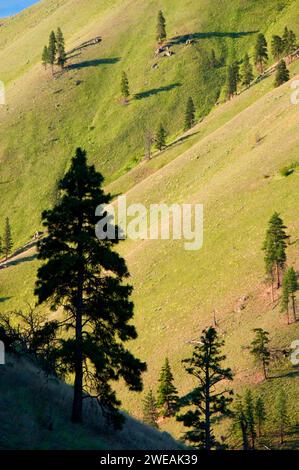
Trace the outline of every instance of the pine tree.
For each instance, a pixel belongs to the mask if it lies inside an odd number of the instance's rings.
[[[291,30],[290,30],[286,27],[285,26],[283,37],[282,39],[283,43],[283,52],[287,55],[289,55],[293,53],[297,48],[297,46],[296,41],[297,41],[295,33]]]
[[[280,59],[283,55],[284,53],[285,47],[283,39],[279,36],[277,35],[273,35],[272,38],[271,47],[271,51],[272,55],[276,60]]]
[[[119,242],[118,238],[99,240],[95,237],[96,216],[95,207],[103,207],[100,217],[104,217],[106,204],[110,203],[111,197],[102,191],[103,177],[94,167],[87,164],[86,153],[78,148],[69,170],[60,182],[58,187],[61,197],[53,209],[44,212],[42,216],[48,235],[39,242],[39,259],[44,262],[38,271],[35,293],[38,297],[38,303],[47,302],[53,310],[62,309],[65,318],[60,323],[63,332],[68,332],[57,341],[57,355],[67,372],[74,372],[74,391],[72,421],[81,423],[83,419],[83,390],[89,390],[96,396],[109,417],[121,420],[121,415],[116,411],[120,403],[111,387],[111,382],[123,378],[131,391],[142,391],[141,373],[146,369],[146,365],[133,356],[124,346],[124,342],[137,338],[137,332],[131,322],[133,315],[133,305],[130,299],[132,288],[124,282],[129,275],[125,262],[112,248]]]
[[[5,255],[5,259],[7,260],[12,251],[13,244],[12,239],[10,222],[8,217],[7,216],[5,223],[4,235],[3,240],[3,251]]]
[[[63,34],[60,28],[59,29],[58,27],[56,36],[57,46],[57,56],[58,54],[57,61],[58,65],[63,69],[67,60],[65,48],[65,43]]]
[[[52,31],[49,38],[48,55],[49,53],[49,64],[51,65],[52,71],[52,75],[54,72],[54,65],[56,60],[57,46],[56,36],[54,31]]]
[[[185,121],[184,130],[186,131],[190,129],[194,126],[195,122],[195,111],[196,111],[194,103],[192,98],[190,97],[189,96],[187,103],[185,115]]]
[[[45,69],[47,69],[47,65],[49,64],[49,51],[47,46],[44,46],[43,52],[42,55],[42,63]]]
[[[247,54],[245,54],[242,65],[241,74],[242,80],[242,84],[246,86],[249,86],[251,82],[252,82],[254,77],[253,72],[253,68],[250,62],[249,55]]]
[[[265,407],[262,397],[258,397],[255,404],[255,417],[257,425],[257,436],[259,439],[262,435],[262,432],[263,426],[267,418]]]
[[[283,278],[282,287],[281,310],[287,313],[288,324],[289,322],[290,324],[289,313],[291,307],[293,318],[293,322],[296,322],[297,319],[296,314],[296,293],[299,288],[296,273],[293,267],[290,267],[286,272]]]
[[[277,67],[274,85],[277,87],[281,86],[284,83],[290,80],[290,75],[285,62],[284,60],[281,60],[278,65]]]
[[[273,283],[276,276],[277,288],[279,288],[281,284],[281,275],[285,267],[286,259],[286,241],[289,237],[286,233],[286,226],[284,225],[282,220],[276,211],[269,220],[266,236],[263,246],[263,250],[265,251],[265,258],[264,256],[266,272],[271,281],[272,295],[272,301],[273,299]]]
[[[126,72],[123,71],[122,73],[121,86],[121,93],[125,103],[127,103],[128,99],[130,95],[129,82]]]
[[[174,415],[177,408],[178,400],[178,395],[177,390],[173,383],[174,379],[171,370],[168,358],[166,358],[164,366],[162,368],[159,380],[158,395],[157,402],[157,406],[162,409],[162,416],[169,417]]]
[[[226,83],[227,89],[227,96],[230,100],[237,92],[238,86],[238,84],[240,80],[240,69],[238,63],[235,61],[234,63],[228,66],[227,73],[227,85]]]
[[[264,379],[267,379],[267,367],[270,362],[270,351],[268,345],[270,341],[268,332],[260,328],[257,328],[252,331],[255,333],[255,337],[251,344],[250,352],[261,365],[263,369]]]
[[[155,137],[156,145],[157,149],[161,151],[166,145],[166,133],[165,128],[164,128],[162,123],[161,123],[156,134],[156,139]]]
[[[157,35],[156,37],[159,43],[160,41],[160,43],[167,38],[166,30],[166,21],[164,17],[163,13],[161,10],[158,12],[157,29]]]
[[[276,417],[275,421],[276,421],[279,427],[280,444],[282,445],[284,442],[284,438],[286,430],[286,428],[289,422],[289,418],[287,406],[287,400],[285,392],[281,390],[278,396],[276,403]]]
[[[241,399],[239,398],[235,406],[234,415],[233,413],[234,421],[234,427],[236,427],[241,430],[242,440],[242,446],[245,451],[249,449],[248,436],[248,425],[246,417],[244,410],[244,407]]]
[[[150,389],[148,393],[146,395],[143,402],[143,422],[153,427],[158,428],[158,422],[157,424],[158,418],[157,403],[152,390]]]
[[[248,427],[248,432],[250,436],[251,440],[251,448],[254,449],[255,447],[255,443],[256,433],[255,426],[254,407],[254,403],[251,390],[247,390],[245,394],[244,401],[244,412],[246,419]]]
[[[255,60],[255,64],[258,70],[261,75],[264,71],[264,66],[266,63],[268,59],[267,43],[264,34],[260,33],[257,38],[257,41],[255,47],[255,56],[254,54]]]
[[[231,396],[233,392],[226,388],[220,389],[220,384],[223,380],[232,381],[232,371],[228,368],[223,368],[222,364],[226,357],[220,353],[225,342],[219,340],[216,330],[211,327],[203,332],[199,344],[195,346],[192,357],[183,361],[186,371],[198,381],[197,387],[186,396],[181,404],[183,406],[194,407],[185,414],[177,417],[177,421],[182,421],[185,426],[192,429],[185,433],[185,440],[195,445],[196,447],[208,450],[219,447],[220,444],[216,441],[212,428],[212,424],[217,417],[224,416],[228,413],[228,407],[232,400]]]

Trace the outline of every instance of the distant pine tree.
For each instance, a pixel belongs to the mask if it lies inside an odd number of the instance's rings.
[[[285,393],[282,389],[279,394],[276,402],[275,419],[275,420],[278,425],[279,429],[280,442],[281,446],[284,442],[284,439],[286,431],[286,428],[289,423],[289,418],[287,402],[287,398]]]
[[[255,447],[256,432],[255,427],[254,407],[254,403],[251,390],[247,390],[245,394],[244,401],[244,411],[248,427],[248,432],[250,436],[251,440],[251,448],[254,449]]]
[[[250,352],[254,357],[262,366],[264,377],[264,379],[267,379],[267,367],[270,362],[270,351],[268,346],[269,342],[269,333],[261,328],[254,329],[255,337],[251,344]]]
[[[153,427],[158,428],[158,413],[156,400],[154,396],[153,391],[150,389],[148,393],[146,395],[143,401],[143,422]]]
[[[290,75],[285,62],[284,60],[281,60],[278,65],[277,67],[274,85],[277,87],[281,86],[284,83],[290,80]]]
[[[56,36],[57,46],[57,62],[59,66],[63,69],[67,60],[67,58],[65,48],[65,42],[63,34],[61,29],[59,28],[58,27]]]
[[[295,33],[291,30],[290,30],[286,27],[285,27],[282,40],[283,42],[283,50],[286,55],[290,55],[291,54],[297,49],[297,45],[296,43],[297,41]]]
[[[250,85],[250,84],[253,80],[254,77],[253,72],[253,68],[250,62],[250,59],[248,54],[245,54],[242,65],[241,74],[242,80],[242,84],[246,86]]]
[[[186,131],[190,129],[194,126],[195,122],[195,106],[192,98],[190,97],[189,96],[187,103],[185,115],[185,121],[184,130]]]
[[[258,35],[255,47],[255,55],[254,53],[255,60],[255,64],[258,70],[261,75],[264,71],[264,66],[268,60],[267,42],[263,33],[258,34]]]
[[[255,418],[257,425],[257,436],[259,439],[262,435],[262,432],[263,426],[267,418],[264,402],[262,398],[258,397],[255,404]]]
[[[248,434],[248,425],[242,401],[239,397],[235,405],[234,413],[233,414],[234,424],[234,428],[236,428],[241,431],[242,441],[242,446],[245,451],[249,449]]]
[[[43,52],[42,55],[42,63],[45,69],[47,69],[47,65],[49,64],[49,51],[47,46],[44,46]]]
[[[290,309],[292,310],[293,322],[296,322],[297,318],[296,313],[296,292],[298,291],[299,287],[297,279],[296,273],[293,267],[290,267],[286,272],[283,278],[282,286],[281,309],[287,313],[288,324],[290,323],[289,314]]]
[[[6,260],[7,260],[12,251],[13,244],[12,239],[10,222],[8,217],[7,216],[5,223],[4,235],[3,240],[3,249],[5,256]]]
[[[52,76],[54,72],[54,66],[56,59],[57,49],[57,45],[56,36],[54,31],[52,31],[49,38],[48,55],[49,53],[49,64],[51,65],[52,71]]]
[[[158,12],[157,29],[157,34],[156,39],[157,37],[158,42],[162,42],[167,37],[166,30],[166,21],[162,11],[161,10]]]
[[[232,372],[230,368],[224,368],[223,363],[226,358],[221,352],[224,342],[218,338],[217,331],[211,327],[203,332],[199,344],[195,346],[193,354],[190,359],[183,360],[187,373],[193,376],[197,382],[197,386],[186,396],[181,401],[181,406],[188,406],[188,411],[183,415],[178,416],[177,420],[182,422],[187,427],[191,429],[185,433],[185,440],[199,448],[203,448],[207,450],[220,447],[220,443],[216,439],[213,433],[212,423],[219,417],[227,415],[228,411],[228,407],[232,400],[231,395],[234,393],[226,387],[222,389],[219,386],[222,381],[232,381]]]
[[[121,93],[125,103],[127,103],[128,99],[130,95],[129,82],[127,75],[125,71],[122,72],[121,85]]]
[[[156,144],[156,148],[161,151],[166,145],[166,133],[165,128],[164,128],[162,123],[161,123],[156,134],[156,139],[155,137]]]
[[[240,81],[240,69],[238,64],[236,61],[227,67],[227,81],[226,85],[227,89],[227,98],[230,99],[237,93],[238,85]]]
[[[169,417],[174,415],[177,407],[178,399],[178,395],[176,387],[174,385],[174,379],[171,370],[168,358],[166,358],[160,374],[158,391],[157,406],[162,409],[162,416]]]
[[[277,60],[279,59],[283,56],[285,48],[285,47],[283,39],[279,36],[277,35],[273,35],[272,38],[271,47],[271,51],[272,55],[276,61]]]

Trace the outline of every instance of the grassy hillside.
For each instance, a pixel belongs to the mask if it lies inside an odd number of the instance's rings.
[[[225,78],[225,65],[207,71],[206,62],[212,48],[223,62],[241,58],[247,50],[252,51],[256,31],[262,30],[270,41],[272,33],[281,33],[286,24],[299,33],[298,1],[251,1],[141,1],[89,2],[89,8],[84,1],[52,1],[46,0],[8,21],[0,31],[0,55],[8,56],[1,73],[8,84],[7,108],[1,110],[0,147],[0,220],[8,214],[12,221],[16,246],[21,246],[40,225],[40,212],[56,200],[56,181],[64,172],[76,146],[81,145],[88,149],[90,160],[105,174],[108,188],[113,194],[126,193],[130,202],[155,203],[204,203],[204,247],[198,252],[186,252],[180,242],[140,241],[123,243],[120,250],[128,262],[136,307],[136,324],[140,337],[131,347],[150,366],[144,384],[154,387],[165,356],[170,357],[179,391],[184,394],[192,385],[181,366],[181,359],[191,353],[190,340],[195,339],[212,320],[212,311],[216,309],[220,332],[225,340],[228,362],[235,372],[234,388],[239,392],[248,386],[257,388],[269,404],[271,415],[278,388],[285,388],[290,402],[292,431],[299,419],[296,391],[298,387],[298,370],[287,361],[272,366],[272,380],[262,384],[259,372],[246,349],[252,338],[252,328],[262,327],[270,331],[273,347],[288,347],[299,334],[298,324],[287,326],[278,305],[272,305],[264,278],[263,254],[261,248],[268,220],[275,210],[281,213],[291,236],[287,260],[298,269],[298,171],[287,177],[280,176],[280,168],[298,159],[298,107],[290,104],[290,83],[273,91],[273,76],[266,79],[228,103],[214,107]],[[34,301],[32,293],[37,263],[34,246],[13,261],[13,265],[0,272],[0,309],[6,311]],[[104,38],[101,44],[73,52],[69,70],[53,79],[39,64],[40,52],[50,30],[59,25],[65,30],[68,48],[73,49],[87,39],[100,35]],[[148,163],[139,163],[143,153],[143,135],[146,127],[156,128],[161,120],[167,127],[172,144]],[[154,58],[156,12],[162,6],[165,13],[169,37],[177,37],[174,57],[158,59]],[[183,118],[186,99],[190,94],[195,98],[198,118],[205,117],[192,131],[182,136]],[[142,94],[127,106],[120,105],[119,84],[122,69],[128,72],[132,93]],[[120,387],[124,408],[140,417],[140,403],[132,405],[132,396]],[[161,427],[178,434],[182,431],[176,422],[168,421]],[[237,312],[238,300],[243,296],[248,297],[244,310]],[[275,428],[269,424],[270,444],[276,446]],[[291,75],[298,78],[299,66],[298,61],[290,66]],[[288,447],[296,447],[298,438],[294,432],[289,437]],[[190,46],[184,44],[187,33],[195,38],[195,44]],[[151,68],[156,61],[160,65],[156,71]]]

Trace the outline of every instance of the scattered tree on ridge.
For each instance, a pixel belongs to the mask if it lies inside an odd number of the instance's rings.
[[[188,359],[183,360],[187,373],[195,377],[198,382],[197,387],[181,400],[181,406],[194,406],[186,414],[178,416],[177,420],[182,422],[186,427],[191,428],[185,435],[185,440],[195,445],[196,447],[208,450],[219,447],[220,445],[215,438],[212,427],[213,420],[217,417],[226,415],[229,412],[228,407],[232,400],[231,395],[234,393],[229,389],[225,388],[220,391],[219,385],[223,380],[232,381],[232,372],[230,368],[223,368],[222,364],[227,357],[221,354],[221,349],[224,344],[224,341],[219,340],[216,330],[211,327],[203,331],[199,344],[195,346],[192,357]]]
[[[278,35],[274,35],[272,36],[271,49],[271,53],[275,60],[279,60],[283,55],[285,50],[285,47],[283,39],[279,36]]]
[[[299,288],[296,273],[293,267],[290,267],[286,272],[283,278],[282,286],[281,309],[287,313],[287,319],[289,324],[290,322],[289,314],[290,308],[292,309],[293,322],[296,322],[297,319],[296,314],[296,293]]]
[[[130,95],[129,82],[127,75],[125,71],[122,72],[121,85],[121,93],[125,103],[127,103]]]
[[[166,358],[160,374],[158,390],[157,402],[157,406],[162,409],[162,416],[169,417],[174,415],[176,411],[178,402],[178,395],[176,387],[174,385],[174,379],[171,370],[168,358]]]
[[[122,344],[138,336],[131,322],[133,315],[133,304],[130,300],[132,287],[124,283],[129,274],[125,262],[113,248],[118,242],[118,238],[99,240],[95,237],[95,228],[96,222],[95,209],[98,205],[102,206],[110,202],[112,196],[104,194],[102,189],[103,177],[94,167],[87,164],[86,153],[78,148],[69,170],[59,184],[61,196],[55,207],[51,210],[45,211],[42,216],[48,235],[39,242],[39,257],[44,263],[38,270],[35,293],[38,297],[39,304],[49,300],[52,309],[56,311],[59,307],[63,307],[64,317],[60,324],[63,331],[67,331],[67,335],[61,337],[57,343],[57,356],[64,365],[67,372],[74,372],[74,391],[72,421],[78,423],[83,422],[83,397],[89,392],[98,399],[107,414],[118,423],[124,419],[116,410],[120,403],[111,387],[111,382],[123,378],[131,391],[142,391],[141,373],[146,370],[146,365],[138,360]]]
[[[56,36],[54,31],[52,31],[49,38],[48,54],[49,56],[49,64],[51,65],[52,71],[52,76],[54,72],[54,65],[56,60],[57,46]]]
[[[255,55],[254,53],[255,60],[255,64],[260,74],[263,74],[264,70],[264,66],[268,60],[267,42],[266,41],[264,34],[260,33],[258,35],[255,47]]]
[[[161,10],[158,12],[157,27],[157,35],[156,37],[159,43],[160,43],[167,38],[166,29],[166,21],[162,11]]]
[[[257,328],[252,331],[255,333],[255,337],[251,344],[250,353],[255,357],[256,361],[260,363],[262,366],[264,377],[264,379],[267,379],[267,367],[270,362],[270,351],[268,345],[270,341],[268,332],[260,328]]]
[[[285,393],[282,389],[278,396],[276,403],[276,417],[275,421],[276,421],[279,427],[280,444],[282,445],[284,443],[284,439],[286,430],[286,428],[289,422],[289,418],[287,406],[287,398]]]
[[[5,223],[4,235],[3,240],[3,251],[5,255],[5,259],[7,260],[12,251],[13,244],[12,239],[10,222],[8,217],[7,216]]]
[[[259,439],[262,435],[262,432],[263,426],[267,418],[264,402],[262,398],[258,397],[255,404],[255,417],[257,425],[257,436]]]
[[[158,129],[155,140],[156,142],[156,148],[161,151],[166,145],[166,133],[165,128],[164,128],[162,123],[161,123]]]
[[[290,55],[297,49],[297,39],[295,33],[291,30],[290,30],[286,27],[285,26],[283,37],[282,39],[284,48],[284,53],[289,56]]]
[[[44,46],[43,52],[42,55],[42,63],[45,69],[47,69],[47,65],[48,65],[50,60],[49,55],[49,51],[47,46]]]
[[[153,427],[158,428],[158,413],[156,400],[154,396],[153,391],[150,389],[148,393],[146,395],[143,402],[143,422]]]
[[[57,46],[57,62],[59,66],[63,69],[66,62],[67,61],[65,49],[65,43],[63,34],[60,28],[59,29],[58,27],[56,36]]]
[[[228,66],[227,71],[227,84],[226,82],[227,90],[227,95],[228,99],[230,99],[237,93],[238,85],[238,84],[240,80],[240,69],[238,63],[235,61],[234,63]]]
[[[194,126],[195,122],[195,106],[192,98],[190,97],[189,96],[187,103],[185,115],[185,121],[184,130],[186,131],[190,129]]]
[[[251,82],[252,82],[254,77],[253,72],[253,68],[250,62],[250,59],[248,54],[245,54],[243,61],[241,70],[242,84],[246,86],[249,86]]]
[[[284,60],[281,60],[278,65],[277,67],[274,85],[277,87],[281,86],[284,83],[290,80],[290,75],[285,62]]]

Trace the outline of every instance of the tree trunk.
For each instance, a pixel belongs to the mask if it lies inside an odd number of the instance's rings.
[[[280,278],[280,272],[278,264],[276,266],[277,282],[277,289],[279,289],[281,285]]]
[[[267,377],[267,371],[265,362],[263,359],[263,368],[264,378],[266,381]]]
[[[293,319],[295,323],[297,321],[296,314],[296,302],[295,297],[296,296],[292,295],[292,307]]]
[[[245,421],[241,419],[241,426],[242,436],[243,446],[243,450],[248,450],[248,444],[247,429],[247,425]]]
[[[205,388],[206,386],[205,397],[205,432],[206,430],[205,437],[205,450],[211,450],[211,432],[210,411],[210,387],[209,366],[209,360],[206,365],[206,378],[205,376],[206,383]]]

